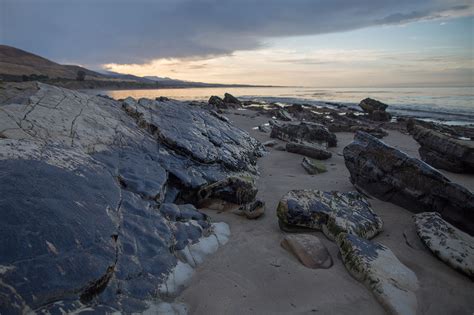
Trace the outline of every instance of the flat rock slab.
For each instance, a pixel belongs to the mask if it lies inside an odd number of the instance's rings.
[[[375,236],[382,230],[383,224],[381,219],[371,208],[369,203],[362,195],[357,192],[336,192],[338,191],[327,192],[316,190],[294,190],[287,193],[280,201],[277,210],[277,215],[281,223],[290,227],[304,227],[322,231],[329,239],[334,240],[339,233],[343,232],[357,235],[369,239]]]
[[[329,269],[333,264],[332,258],[325,245],[321,242],[319,238],[315,236],[306,234],[296,234],[294,235],[288,235],[281,241],[281,246],[298,258],[299,261],[306,267],[314,269]]]
[[[289,152],[298,154],[306,156],[312,158],[321,160],[325,160],[331,158],[332,154],[324,148],[318,145],[311,144],[305,143],[287,143],[286,146],[286,151]]]
[[[425,245],[440,259],[455,269],[465,274],[470,278],[474,278],[474,238],[466,233],[463,232],[447,222],[436,212],[425,212],[414,216],[417,233]]]
[[[342,233],[336,239],[344,264],[353,277],[366,285],[372,292],[381,305],[391,314],[409,315],[413,315],[417,314],[417,299],[415,293],[419,286],[416,274],[399,261],[392,251],[383,245],[378,243],[372,242],[354,235]]]
[[[272,131],[270,135],[271,138],[277,138],[284,141],[299,143],[303,142],[310,143],[315,143],[329,147],[335,147],[337,144],[337,140],[336,135],[328,130],[328,128],[323,125],[315,123],[307,122],[300,122],[299,124],[291,123],[282,124],[276,123],[272,123]]]
[[[343,152],[346,166],[350,173],[350,179],[356,188],[383,200],[388,201],[403,207],[415,213],[430,211],[439,212],[445,220],[470,234],[474,234],[474,194],[465,188],[451,181],[438,171],[419,159],[414,158],[388,145],[374,137],[364,132],[357,132],[353,142],[344,148]]]

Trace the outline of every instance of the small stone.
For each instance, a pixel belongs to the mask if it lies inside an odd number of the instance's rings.
[[[301,164],[308,174],[313,175],[314,175],[326,172],[327,170],[324,164],[323,165],[320,161],[304,157]]]
[[[256,219],[263,215],[265,211],[265,202],[261,200],[258,199],[252,202],[241,206],[237,209],[235,211],[236,214],[247,217],[247,219]]]
[[[319,238],[315,236],[306,234],[297,234],[293,235],[288,235],[281,241],[281,246],[298,258],[301,263],[308,268],[317,269],[321,268],[326,269],[330,268],[333,264],[332,259],[325,245],[321,242]]]
[[[275,140],[270,140],[268,141],[267,141],[261,144],[265,147],[273,147],[279,143]]]
[[[286,146],[286,151],[293,153],[300,154],[308,157],[317,159],[321,160],[325,160],[331,158],[332,156],[331,152],[328,151],[322,147],[314,144],[289,143],[287,143]]]

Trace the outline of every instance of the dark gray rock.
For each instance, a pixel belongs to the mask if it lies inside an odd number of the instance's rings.
[[[269,125],[265,124],[260,125],[258,126],[258,130],[264,133],[270,133],[272,129]]]
[[[328,151],[323,148],[323,147],[313,144],[291,143],[287,143],[286,146],[286,151],[306,156],[312,158],[321,160],[325,160],[331,158],[332,154]]]
[[[257,193],[252,179],[257,173],[255,162],[263,147],[246,133],[200,107],[163,99],[157,100],[127,98],[122,102],[38,83],[0,90],[0,131],[3,136],[0,140],[0,189],[2,196],[0,203],[0,314],[29,312],[72,313],[84,308],[95,313],[140,313],[164,299],[171,300],[195,266],[227,240],[229,234],[228,227],[222,223],[211,223],[209,218],[189,203],[197,204],[200,191],[209,197],[244,203],[252,201]],[[243,184],[237,177],[246,179]]]
[[[375,111],[385,111],[388,106],[388,105],[374,99],[370,98],[366,98],[359,103],[359,105],[365,112],[369,113],[369,114],[374,112]]]
[[[232,104],[241,105],[241,103],[237,98],[232,95],[228,93],[225,93],[223,101],[224,101],[224,103]]]
[[[248,219],[256,219],[260,217],[264,214],[265,210],[265,202],[259,199],[256,200],[247,204],[244,204],[234,211],[235,214],[239,215],[244,216]]]
[[[361,131],[364,132],[368,133],[375,137],[380,139],[383,138],[389,134],[381,128],[368,126],[360,125],[356,126],[354,126],[350,127],[350,131],[353,132]]]
[[[383,122],[390,121],[392,117],[391,114],[385,111],[379,110],[375,110],[369,114],[369,119],[373,120],[374,121],[381,121]]]
[[[423,161],[437,168],[459,173],[474,173],[474,141],[459,140],[436,131],[421,126],[416,124],[411,124],[409,130],[413,137],[420,145],[419,153]]]
[[[281,228],[286,229],[287,226],[291,232],[291,227],[301,227],[320,230],[330,239],[334,240],[340,232],[351,233],[368,239],[373,237],[379,233],[382,229],[383,224],[381,219],[371,208],[367,200],[360,194],[356,192],[351,192],[343,193],[334,191],[332,192],[325,192],[317,190],[294,190],[287,193],[279,202],[277,210],[277,214]]]
[[[315,143],[327,146],[328,147],[335,147],[337,144],[337,140],[336,135],[328,130],[325,126],[315,123],[301,122],[298,124],[294,124],[290,123],[284,124],[274,124],[272,127],[272,131],[270,137],[279,139],[285,141],[298,143],[302,142],[311,143]]]
[[[293,120],[290,114],[284,109],[281,109],[277,111],[276,116],[279,119],[285,121],[291,121]]]
[[[470,234],[474,233],[474,197],[473,193],[461,186],[452,182],[439,172],[423,162],[387,145],[374,137],[366,133],[358,132],[353,142],[344,148],[343,152],[346,166],[350,173],[350,178],[355,187],[382,200],[389,201],[408,209],[416,213],[427,211],[435,211],[440,213],[447,221]]]

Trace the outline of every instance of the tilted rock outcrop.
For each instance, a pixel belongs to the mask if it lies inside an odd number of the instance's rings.
[[[429,129],[413,123],[408,125],[409,130],[413,135],[414,139],[420,144],[419,153],[422,159],[422,160],[436,168],[458,173],[474,173],[474,141],[460,140],[454,138],[443,134],[434,130]]]
[[[378,198],[395,203],[416,213],[427,211],[437,211],[450,223],[471,234],[474,234],[474,194],[465,188],[452,182],[442,174],[425,163],[385,144],[376,138],[366,133],[358,132],[353,142],[344,148],[343,152],[346,166],[350,173],[350,180],[358,188]]]
[[[39,83],[0,86],[0,189],[2,196],[0,203],[0,313],[41,312],[71,312],[87,308],[99,312],[141,312],[159,302],[161,297],[172,298],[185,283],[193,269],[208,254],[227,241],[229,230],[225,224],[213,223],[193,206],[199,200],[198,192],[217,182],[224,183],[227,178],[252,178],[256,173],[255,160],[261,153],[261,145],[246,133],[204,110],[169,100],[128,99],[122,104],[111,99],[88,95]],[[235,199],[254,194],[254,185],[238,186],[239,196],[221,193],[212,197]]]
[[[277,138],[284,141],[299,143],[314,143],[328,147],[335,147],[337,144],[337,139],[335,134],[331,132],[323,125],[315,123],[305,122],[301,122],[297,124],[291,123],[280,124],[278,123],[272,125],[272,130],[270,136],[272,138]]]

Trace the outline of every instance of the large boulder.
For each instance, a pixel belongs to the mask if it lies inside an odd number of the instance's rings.
[[[412,157],[386,144],[374,137],[366,133],[358,132],[355,136],[354,141],[344,148],[343,152],[346,166],[350,173],[350,179],[355,187],[382,200],[389,201],[408,209],[416,213],[427,211],[437,211],[449,222],[470,234],[474,233],[474,197],[473,193],[461,186],[452,182],[445,176],[422,161]]]
[[[466,233],[463,232],[447,222],[436,212],[424,212],[414,216],[417,233],[425,245],[440,259],[455,269],[465,274],[474,280],[474,238]]]
[[[384,245],[372,242],[354,235],[342,233],[336,239],[344,264],[353,277],[365,284],[382,306],[386,309],[389,314],[412,315],[416,315],[418,306],[415,293],[419,287],[418,280],[416,274],[399,261],[392,251]]]
[[[215,183],[211,196],[236,201],[253,199],[255,192],[252,184],[248,193],[239,182],[225,179],[242,177],[251,182],[256,173],[256,159],[261,153],[261,145],[245,132],[204,110],[171,100],[125,99],[122,104],[112,99],[85,94],[39,83],[14,86],[4,85],[0,90],[0,188],[2,195],[0,202],[0,313],[73,313],[83,308],[98,313],[139,313],[164,300],[171,300],[190,276],[194,267],[228,240],[229,230],[226,224],[212,223],[208,217],[196,209],[198,191]]]
[[[271,138],[277,138],[281,140],[290,142],[299,143],[303,142],[310,143],[315,143],[323,145],[327,147],[335,147],[337,144],[337,139],[335,134],[331,132],[323,125],[315,123],[304,122],[300,122],[299,124],[290,123],[282,124],[277,123],[272,125],[272,131],[270,135]]]
[[[367,200],[360,194],[356,192],[327,192],[316,190],[293,190],[284,195],[278,204],[277,213],[281,228],[291,230],[292,227],[303,227],[322,231],[329,239],[334,240],[338,234],[343,232],[357,235],[369,239],[375,236],[382,230],[383,224],[381,219],[371,208]]]
[[[409,130],[413,135],[414,139],[420,144],[419,153],[423,161],[437,168],[459,173],[474,173],[474,141],[459,140],[436,131],[421,126],[417,124],[409,124]]]
[[[325,160],[331,158],[332,154],[324,148],[319,145],[315,144],[297,143],[290,142],[292,143],[286,143],[286,151],[289,152],[298,154],[306,156],[312,158],[321,160]]]
[[[370,114],[374,112],[375,111],[384,111],[387,109],[388,105],[381,102],[377,100],[371,98],[367,98],[362,100],[359,104],[360,107],[366,112]]]

